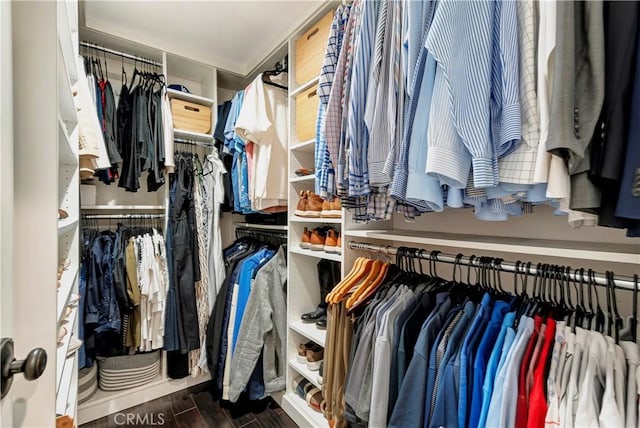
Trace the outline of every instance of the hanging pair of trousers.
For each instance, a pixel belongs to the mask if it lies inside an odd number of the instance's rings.
[[[174,211],[176,216],[173,221],[174,241],[174,250],[173,254],[175,282],[179,307],[178,314],[179,327],[182,331],[180,345],[181,353],[200,348],[200,344],[197,309],[195,294],[195,282],[200,280],[200,276],[198,260],[198,255],[194,248],[196,232],[195,227],[195,210],[193,198],[193,166],[189,159],[180,156],[178,164]]]

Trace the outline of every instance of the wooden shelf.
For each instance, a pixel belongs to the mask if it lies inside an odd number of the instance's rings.
[[[290,178],[290,182],[293,183],[310,183],[314,181],[315,181],[315,176],[314,174],[310,174],[305,176],[295,177]]]
[[[295,360],[290,360],[288,365],[298,373],[303,376],[307,379],[315,386],[320,389],[322,389],[322,385],[318,381],[318,377],[319,371],[312,371],[308,369],[306,364],[300,363]]]
[[[293,215],[289,219],[290,222],[295,223],[321,223],[334,224],[338,224],[342,222],[342,218],[333,218],[311,217],[301,217]]]
[[[304,323],[300,320],[290,323],[290,328],[298,333],[311,340],[324,348],[326,335],[326,330],[321,330],[316,327],[315,323]]]
[[[174,131],[174,137],[177,138],[187,140],[195,140],[195,141],[211,143],[213,142],[213,136],[210,134],[206,134],[185,130],[175,128]]]
[[[67,354],[71,340],[74,335],[75,320],[78,312],[78,305],[72,309],[72,310],[67,323],[63,325],[67,330],[67,332],[63,339],[63,344],[57,347],[56,356],[56,391],[59,392],[61,387],[61,382],[63,377],[63,373],[68,361]]]
[[[344,260],[341,254],[331,253],[324,251],[317,251],[306,249],[301,248],[294,244],[289,247],[289,252],[293,254],[304,255],[302,256],[312,257],[320,259],[326,259],[341,262]]]
[[[212,99],[201,96],[180,91],[168,88],[167,93],[170,99],[177,99],[186,101],[191,102],[197,104],[208,106],[214,106],[216,102]]]
[[[319,76],[317,76],[312,79],[306,82],[299,86],[294,90],[289,92],[289,97],[294,98],[298,95],[319,82]]]
[[[315,137],[314,139],[308,140],[294,145],[292,144],[290,148],[291,151],[297,151],[304,152],[313,153],[315,149]]]
[[[328,422],[321,413],[317,412],[308,406],[305,400],[294,393],[286,393],[283,398],[282,409],[295,421],[298,426],[303,427],[315,428],[328,427]]]
[[[64,272],[60,281],[61,285],[57,292],[57,321],[60,321],[64,311],[64,309],[68,301],[77,279],[78,273],[78,264],[73,264]]]
[[[365,238],[392,241],[401,241],[404,245],[415,244],[462,248],[466,248],[488,254],[495,252],[501,252],[577,259],[640,265],[640,246],[631,244],[614,244],[570,241],[499,237],[489,236],[456,234],[402,230],[352,230],[343,232],[344,238]]]

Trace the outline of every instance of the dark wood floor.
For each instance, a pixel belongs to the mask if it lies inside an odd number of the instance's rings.
[[[190,389],[178,392],[97,420],[80,426],[84,428],[149,427],[161,426],[167,428],[298,428],[293,420],[270,398],[258,402],[240,403],[233,405],[225,404],[221,405],[213,400],[209,392],[201,386],[197,386]],[[128,416],[130,423],[126,422]]]

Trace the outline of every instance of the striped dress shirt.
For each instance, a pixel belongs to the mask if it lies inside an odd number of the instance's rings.
[[[518,24],[516,8],[516,1],[495,1],[495,10],[493,30],[492,84],[492,107],[491,111],[493,138],[497,156],[502,157],[515,149],[521,138],[521,113],[519,90],[519,65]]]
[[[331,26],[327,46],[319,80],[318,87],[319,106],[316,127],[315,166],[316,171],[315,192],[324,198],[331,198],[334,193],[334,186],[329,186],[327,181],[330,173],[333,169],[327,145],[325,130],[325,114],[330,95],[343,38],[351,7],[350,5],[340,5],[336,11]]]
[[[325,158],[319,177],[321,184],[321,188],[329,194],[335,193],[336,183],[335,169],[338,163],[340,156],[342,132],[343,98],[348,55],[350,55],[353,43],[354,30],[362,4],[362,0],[355,0],[352,5],[337,63],[335,70],[334,78],[327,103],[324,122],[324,135],[326,136],[327,150],[329,154],[329,158]]]
[[[443,184],[448,184],[455,188],[464,187],[469,173],[469,156],[473,169],[473,184],[479,188],[495,186],[498,181],[497,159],[490,131],[490,112],[492,33],[495,2],[486,0],[469,2],[450,0],[440,0],[427,39],[427,49],[432,53],[438,64],[434,94],[442,94],[449,103],[433,103],[449,110],[450,121],[440,123],[432,121],[430,130],[436,128],[434,133],[438,138],[429,140],[429,153],[426,170],[440,179]],[[437,117],[446,117],[444,113]],[[444,91],[437,87],[444,86]]]
[[[359,196],[366,195],[370,193],[367,161],[368,140],[369,136],[364,120],[371,60],[373,54],[378,6],[378,1],[363,1],[362,16],[357,35],[351,70],[347,117],[347,128],[345,142],[345,151],[348,157],[345,164],[339,161],[338,168],[338,179],[343,178],[342,185],[348,188],[348,196]],[[383,0],[380,10],[384,10],[388,0]],[[343,179],[348,176],[347,181]]]

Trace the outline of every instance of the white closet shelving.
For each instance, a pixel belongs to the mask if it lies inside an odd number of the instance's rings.
[[[76,352],[67,356],[70,343],[77,338],[77,305],[69,306],[70,297],[78,290],[79,255],[77,250],[79,245],[79,199],[78,195],[79,177],[78,142],[78,120],[74,101],[75,85],[78,78],[76,64],[78,52],[77,1],[61,1],[56,3],[57,40],[58,54],[57,58],[58,132],[58,190],[59,208],[69,216],[58,220],[58,261],[61,265],[67,260],[68,266],[58,281],[56,320],[58,331],[63,327],[66,332],[58,344],[55,357],[56,385],[56,415],[68,415],[76,420],[77,385]]]
[[[343,256],[339,254],[316,251],[301,248],[300,244],[304,228],[312,229],[327,225],[335,228],[338,232],[342,232],[344,216],[340,218],[308,218],[294,215],[300,192],[304,190],[315,190],[315,175],[297,177],[294,172],[299,168],[314,168],[315,138],[300,140],[296,132],[296,97],[318,84],[319,75],[300,85],[296,85],[296,50],[296,40],[308,30],[333,7],[329,5],[318,12],[289,39],[289,193],[288,284],[287,307],[288,315],[287,356],[288,364],[285,393],[282,403],[282,407],[298,425],[306,427],[327,427],[328,423],[321,413],[315,411],[305,401],[296,394],[293,383],[296,378],[302,376],[320,388],[317,378],[319,372],[308,370],[305,365],[296,361],[297,345],[311,340],[324,347],[326,331],[316,327],[315,323],[303,323],[299,317],[304,313],[313,311],[320,301],[319,283],[316,264],[322,259],[343,262]]]

